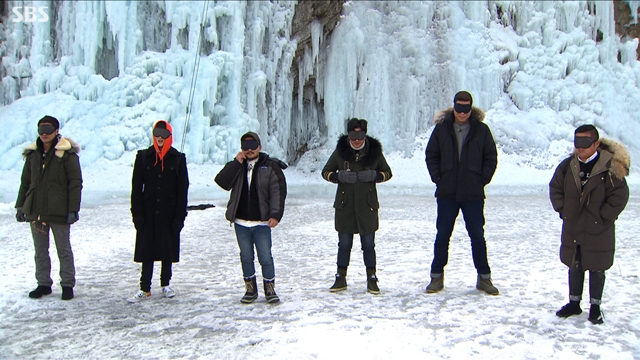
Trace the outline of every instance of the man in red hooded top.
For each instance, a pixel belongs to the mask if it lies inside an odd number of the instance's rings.
[[[179,261],[180,232],[184,225],[184,221],[187,214],[188,176],[185,155],[171,146],[173,141],[171,125],[162,119],[153,124],[153,145],[146,149],[138,151],[133,169],[131,199],[131,211],[136,232],[137,230],[134,257],[134,261],[142,263],[140,290],[127,301],[137,302],[151,297],[151,283],[154,261],[161,261],[162,265],[160,280],[164,296],[168,298],[175,296],[175,292],[169,287],[172,274],[172,263]]]

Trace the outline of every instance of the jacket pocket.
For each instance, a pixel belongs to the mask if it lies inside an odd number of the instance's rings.
[[[377,195],[377,191],[373,188],[369,190],[367,194],[367,202],[371,211],[380,209],[379,208],[379,203]]]
[[[333,207],[336,209],[343,209],[346,205],[348,202],[348,194],[343,190],[339,190],[336,196]]]

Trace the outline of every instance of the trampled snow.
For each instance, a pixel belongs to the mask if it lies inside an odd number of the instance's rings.
[[[214,203],[215,208],[189,212],[182,235],[181,261],[174,265],[172,287],[178,295],[170,300],[160,297],[158,263],[154,273],[151,299],[133,305],[125,300],[138,290],[139,264],[133,263],[134,232],[127,196],[129,173],[103,178],[102,182],[116,182],[122,189],[108,194],[86,191],[80,221],[72,226],[72,242],[77,268],[76,299],[61,301],[56,253],[52,250],[54,293],[34,301],[26,296],[35,286],[32,242],[28,225],[15,222],[11,205],[0,205],[0,257],[4,266],[0,278],[0,352],[3,358],[113,358],[318,359],[389,358],[570,359],[595,358],[637,359],[640,355],[639,263],[640,197],[636,189],[617,223],[617,248],[614,266],[608,271],[602,305],[606,323],[597,326],[587,322],[587,313],[561,320],[554,312],[568,301],[567,270],[558,257],[561,222],[551,208],[545,184],[529,184],[515,190],[508,185],[489,184],[486,205],[486,236],[494,283],[502,292],[496,298],[477,291],[469,241],[460,218],[452,237],[443,293],[426,294],[435,230],[435,202],[432,185],[403,183],[402,178],[424,178],[427,169],[421,163],[411,167],[391,158],[395,178],[378,186],[381,204],[380,228],[376,235],[380,296],[366,293],[366,274],[357,240],[354,246],[348,274],[348,291],[329,293],[334,277],[338,238],[333,226],[333,196],[336,186],[323,181],[318,174],[305,174],[292,169],[284,170],[290,184],[283,222],[273,230],[273,252],[276,269],[276,289],[282,301],[277,305],[266,304],[262,290],[256,303],[247,306],[239,302],[244,290],[235,233],[223,216],[228,195],[211,181],[220,166],[190,165],[190,204]],[[582,300],[583,310],[588,311],[588,300]]]
[[[57,7],[58,20],[29,24],[3,23],[0,48],[3,58],[0,117],[4,141],[0,145],[0,263],[0,358],[288,358],[519,358],[640,358],[639,259],[638,221],[640,202],[636,159],[640,152],[640,70],[635,57],[638,39],[619,39],[614,32],[613,3],[598,1],[399,2],[348,1],[330,40],[324,37],[321,23],[312,23],[312,42],[300,65],[300,83],[293,85],[289,68],[297,45],[290,35],[295,2],[237,1],[126,2],[114,1],[73,2],[9,1],[4,6]],[[559,320],[553,313],[567,301],[566,268],[558,259],[560,221],[548,202],[547,185],[556,164],[571,151],[573,130],[582,123],[595,123],[603,135],[625,143],[632,159],[631,200],[618,221],[616,263],[607,273],[603,305],[605,325],[592,326],[583,315]],[[468,238],[460,221],[453,236],[444,293],[425,295],[435,233],[435,202],[423,158],[435,111],[448,107],[456,90],[470,90],[476,105],[483,108],[499,148],[499,166],[486,198],[486,235],[494,281],[502,295],[493,298],[477,292]],[[71,228],[78,275],[77,298],[63,303],[56,283],[53,295],[34,301],[25,295],[35,287],[32,240],[27,226],[15,222],[13,209],[22,167],[21,150],[36,138],[36,120],[47,114],[61,119],[61,133],[80,143],[84,184],[81,220]],[[187,153],[191,183],[189,204],[214,203],[214,209],[190,212],[183,233],[182,258],[174,272],[175,299],[162,299],[157,290],[159,268],[155,270],[152,300],[132,305],[124,301],[138,289],[139,265],[132,262],[134,232],[129,213],[130,180],[135,151],[151,145],[151,125],[160,118],[172,122],[176,147]],[[228,195],[212,182],[216,173],[239,149],[239,135],[250,130],[261,133],[264,151],[294,164],[285,172],[290,185],[284,220],[273,232],[279,306],[268,306],[262,297],[254,305],[241,306],[242,282],[235,235],[223,215]],[[319,174],[349,116],[369,119],[369,134],[381,140],[395,178],[378,187],[382,203],[377,243],[381,296],[367,295],[358,241],[354,246],[346,293],[331,294],[337,246],[332,207],[334,186],[323,181]],[[309,76],[315,77],[315,101],[290,96]],[[51,250],[54,282],[58,283],[55,250]],[[194,69],[199,76],[191,87]]]

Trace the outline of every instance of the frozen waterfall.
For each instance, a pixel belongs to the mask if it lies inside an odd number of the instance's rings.
[[[434,1],[351,1],[344,4],[340,21],[329,37],[320,21],[310,23],[312,39],[299,61],[298,83],[294,83],[291,71],[298,40],[291,37],[292,20],[297,6],[295,1],[5,1],[0,39],[2,70],[0,121],[10,140],[0,145],[0,154],[9,159],[0,166],[4,169],[19,169],[20,149],[35,138],[35,121],[47,113],[61,119],[61,132],[82,142],[84,166],[100,159],[113,160],[151,143],[149,127],[160,118],[172,122],[176,147],[183,147],[191,163],[224,163],[239,151],[239,135],[249,130],[259,131],[266,152],[293,162],[305,151],[305,167],[313,171],[323,165],[314,160],[333,147],[348,117],[369,119],[370,134],[383,142],[386,152],[399,152],[403,157],[419,156],[437,110],[450,106],[454,92],[464,89],[474,94],[474,104],[483,108],[503,156],[525,166],[548,169],[570,150],[572,132],[577,124],[594,123],[604,134],[626,143],[632,155],[640,155],[640,146],[631,139],[640,138],[640,73],[635,55],[638,39],[620,39],[614,32],[613,1]],[[303,85],[312,76],[315,80],[310,90]],[[193,73],[198,70],[190,105]],[[637,1],[628,1],[630,9],[638,9]]]

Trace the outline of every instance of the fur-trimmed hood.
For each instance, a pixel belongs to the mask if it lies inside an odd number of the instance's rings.
[[[361,158],[362,163],[365,168],[372,165],[382,154],[382,146],[379,140],[376,139],[367,135],[364,148],[362,149]],[[350,146],[349,142],[348,135],[342,135],[339,139],[336,148],[340,157],[345,160],[351,162],[355,161],[355,150]]]
[[[437,112],[434,116],[434,124],[437,125],[443,123],[447,119],[451,118],[452,119],[454,118],[453,107],[448,108]],[[485,118],[485,112],[481,109],[476,107],[472,107],[471,113],[470,120],[475,120],[481,122],[483,122]]]
[[[81,150],[81,146],[76,142],[69,138],[63,137],[59,137],[57,142],[54,147],[56,156],[61,158],[65,152],[79,153]],[[22,154],[25,158],[32,152],[38,150],[39,145],[41,147],[43,142],[38,138],[35,142],[29,145],[24,149]]]
[[[628,176],[630,167],[630,155],[624,145],[608,138],[599,138],[600,144],[598,148],[598,152],[609,152],[612,156],[610,163],[609,172],[619,179],[623,179],[624,177]],[[578,153],[574,150],[571,156],[576,157]]]

